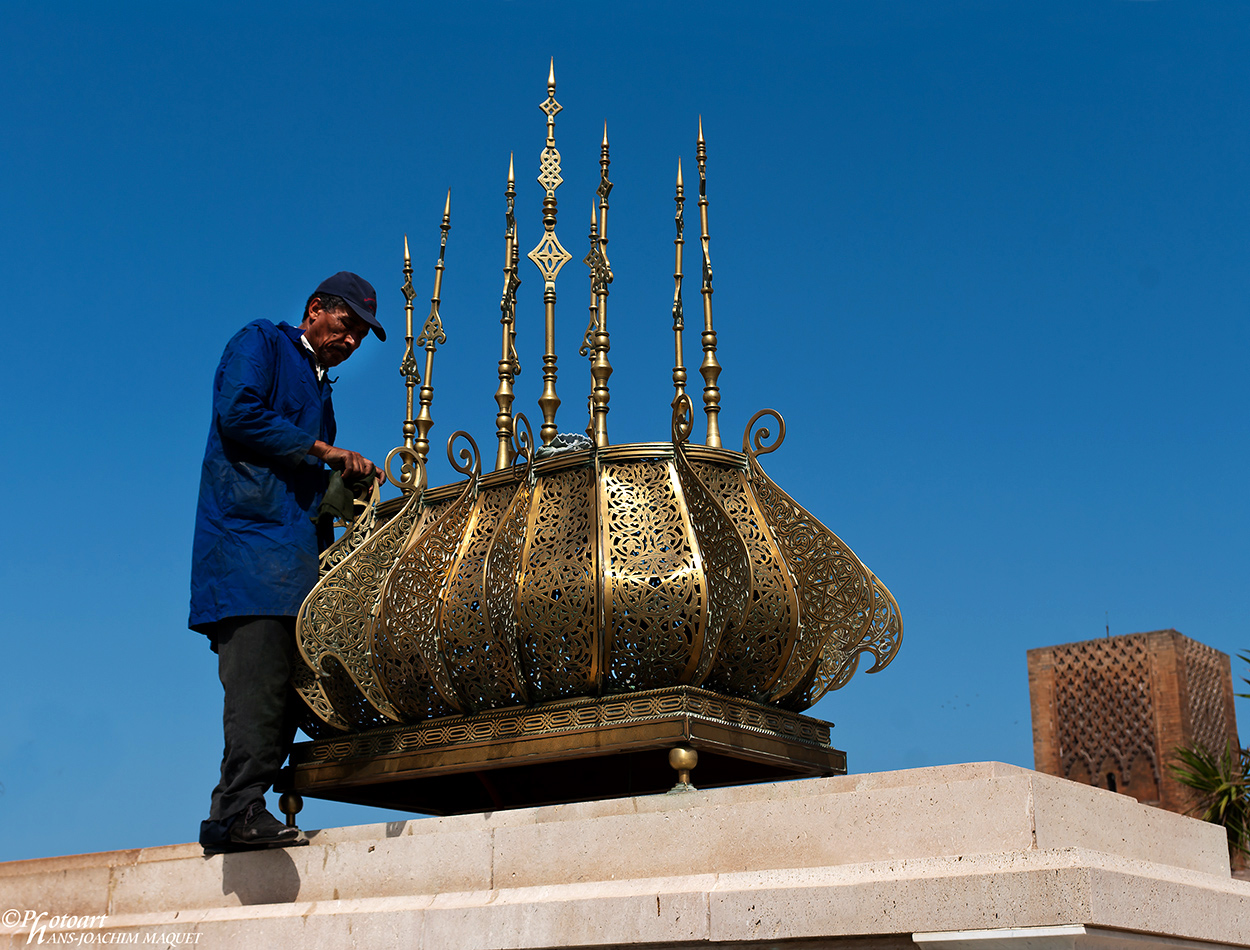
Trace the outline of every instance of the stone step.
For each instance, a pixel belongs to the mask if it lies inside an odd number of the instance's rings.
[[[1250,945],[1250,884],[1231,879],[1223,830],[1101,790],[1000,763],[972,764],[799,781],[311,831],[309,847],[204,857],[197,845],[187,844],[0,864],[0,906],[58,916],[103,916],[101,922],[61,921],[53,929],[121,938],[200,933],[210,946],[413,946],[425,948],[614,946],[719,941],[766,945],[772,941],[1066,925],[1155,931],[1176,938]],[[29,924],[0,924],[0,947],[26,945]]]

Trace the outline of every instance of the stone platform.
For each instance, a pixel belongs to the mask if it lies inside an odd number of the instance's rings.
[[[979,763],[895,772],[825,778],[316,831],[308,848],[204,858],[192,844],[0,864],[0,908],[45,912],[43,942],[77,933],[82,944],[127,943],[228,948],[408,947],[417,950],[470,950],[474,948],[685,947],[870,950],[921,946],[930,950],[1147,950],[1158,947],[1250,946],[1250,883],[1231,879],[1222,829],[1136,803],[1127,797],[1011,766]],[[6,914],[0,929],[0,947],[26,946],[31,930]]]

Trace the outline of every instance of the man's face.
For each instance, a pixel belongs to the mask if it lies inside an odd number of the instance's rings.
[[[368,334],[370,326],[349,310],[330,311],[323,308],[319,299],[314,299],[309,307],[308,313],[302,325],[305,330],[305,337],[323,366],[332,367],[341,363],[351,356]]]

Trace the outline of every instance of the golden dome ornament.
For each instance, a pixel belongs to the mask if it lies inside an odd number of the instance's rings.
[[[539,179],[544,188],[542,237],[530,256],[543,275],[544,339],[541,445],[536,445],[524,414],[512,414],[517,358],[518,249],[513,161],[509,161],[494,470],[484,474],[478,445],[465,431],[452,434],[446,453],[463,481],[430,490],[425,475],[435,347],[446,342],[439,301],[451,201],[445,207],[430,317],[415,344],[426,347],[424,385],[414,357],[411,263],[405,238],[406,349],[401,370],[408,394],[403,443],[387,457],[387,476],[403,496],[382,504],[376,495],[323,558],[323,574],[297,618],[301,664],[293,683],[308,707],[305,728],[315,740],[297,747],[281,786],[300,794],[439,813],[664,791],[673,780],[667,750],[686,749],[700,764],[700,787],[845,771],[845,755],[830,745],[828,724],[798,714],[849,680],[866,652],[876,673],[896,656],[903,632],[897,605],[887,589],[842,541],[768,477],[758,459],[780,447],[786,428],[778,412],[763,409],[746,424],[741,453],[722,447],[709,237],[705,146],[700,118],[698,146],[705,444],[690,444],[695,418],[682,352],[683,182],[678,164],[673,319],[675,361],[669,439],[612,446],[608,438],[609,375],[607,219],[609,148],[605,127],[587,263],[591,281],[590,321],[581,340],[592,381],[585,446],[567,450],[556,426],[555,281],[570,256],[555,234],[561,167],[554,136],[555,86],[553,65],[543,108],[548,126]]]

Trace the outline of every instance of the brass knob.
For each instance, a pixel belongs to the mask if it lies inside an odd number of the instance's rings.
[[[681,791],[694,791],[694,786],[690,784],[690,773],[696,766],[698,762],[698,752],[692,748],[681,746],[670,749],[668,759],[670,766],[678,772],[678,782],[670,791],[676,792]]]
[[[279,807],[286,817],[286,824],[290,827],[296,827],[296,822],[295,817],[303,806],[303,799],[298,793],[290,792],[286,792],[281,795],[279,799]]]

